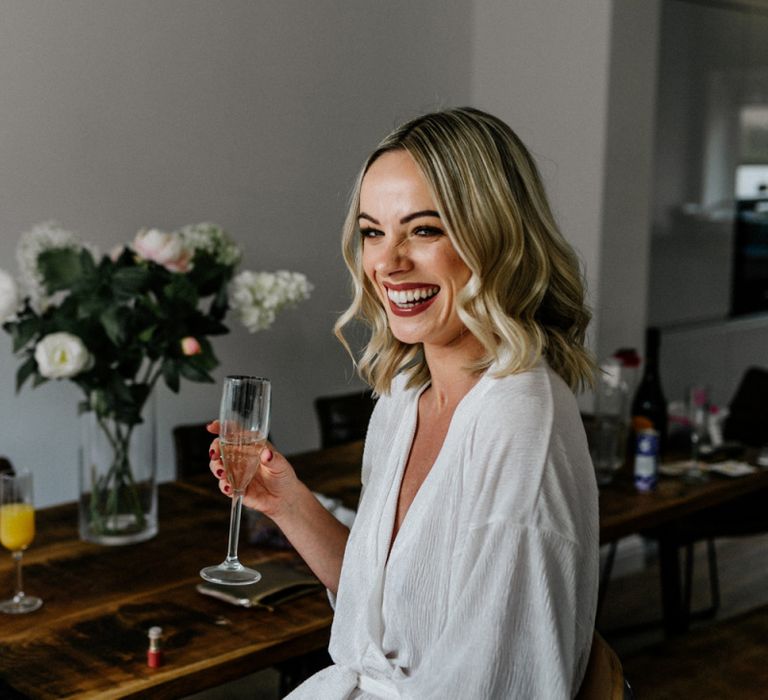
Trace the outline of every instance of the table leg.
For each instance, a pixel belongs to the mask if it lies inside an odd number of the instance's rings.
[[[659,553],[660,575],[664,632],[667,638],[683,634],[687,631],[689,620],[682,597],[682,590],[679,563],[679,546],[671,539],[661,536],[659,540]]]

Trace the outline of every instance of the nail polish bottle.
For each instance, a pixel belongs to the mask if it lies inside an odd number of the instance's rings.
[[[147,654],[147,665],[151,668],[157,668],[162,665],[163,659],[163,653],[161,648],[160,641],[162,634],[162,628],[158,626],[154,626],[149,629],[148,635],[149,637],[149,646]]]

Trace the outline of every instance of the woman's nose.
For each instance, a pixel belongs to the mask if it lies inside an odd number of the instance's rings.
[[[380,250],[380,254],[375,265],[377,272],[381,275],[388,275],[409,269],[412,264],[410,258],[408,245],[405,240],[393,240],[387,242]]]

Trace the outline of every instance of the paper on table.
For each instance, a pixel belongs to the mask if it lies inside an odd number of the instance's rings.
[[[271,611],[278,605],[315,591],[323,590],[324,586],[309,570],[306,566],[300,563],[274,560],[257,563],[256,567],[263,576],[258,583],[239,586],[212,584],[208,582],[197,584],[196,589],[201,593],[241,607],[260,607]]]
[[[755,472],[756,468],[744,462],[732,460],[713,463],[701,463],[700,467],[702,471],[718,473],[726,476],[733,477],[743,476]],[[666,476],[679,476],[693,468],[693,461],[685,461],[671,462],[660,465],[659,472]]]

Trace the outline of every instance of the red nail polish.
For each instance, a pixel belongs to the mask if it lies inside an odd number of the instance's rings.
[[[216,476],[220,478],[221,477],[225,474],[224,469],[219,469],[217,470],[216,471]]]
[[[212,459],[213,455],[214,457],[215,451],[212,447],[209,451],[209,455]]]

